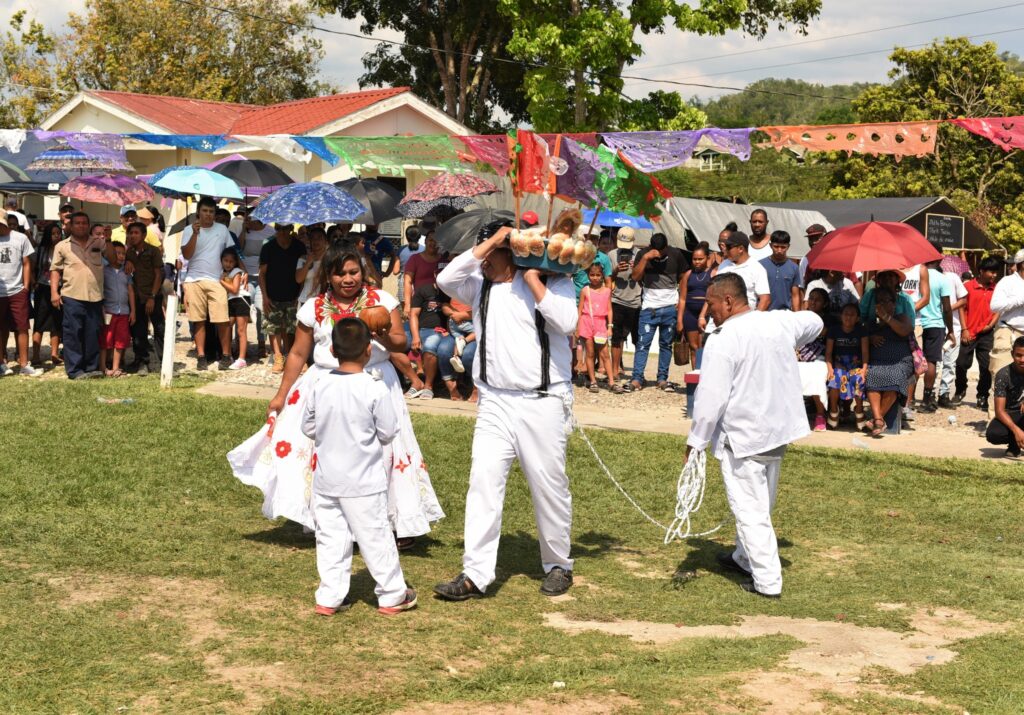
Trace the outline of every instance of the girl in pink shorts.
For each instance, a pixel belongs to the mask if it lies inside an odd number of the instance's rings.
[[[580,295],[577,337],[585,340],[586,358],[585,362],[589,381],[589,390],[596,393],[599,389],[594,370],[595,351],[613,392],[621,392],[622,388],[612,380],[611,364],[608,346],[608,339],[613,327],[610,307],[611,291],[605,284],[604,274],[600,264],[594,263],[588,270],[589,285],[584,287]]]

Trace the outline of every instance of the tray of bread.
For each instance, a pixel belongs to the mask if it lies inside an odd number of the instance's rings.
[[[553,224],[549,236],[547,227],[537,227],[521,230],[513,230],[508,238],[516,266],[560,273],[574,273],[578,270],[587,268],[596,260],[597,246],[577,235],[582,221],[582,215],[578,209],[567,209],[561,212]]]

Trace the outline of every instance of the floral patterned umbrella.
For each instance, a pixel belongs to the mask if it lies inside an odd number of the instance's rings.
[[[27,171],[49,170],[66,171],[76,170],[83,171],[101,171],[110,172],[114,171],[133,172],[134,168],[125,160],[110,156],[91,155],[72,147],[65,143],[61,143],[54,147],[43,152],[25,167]]]
[[[252,213],[252,217],[266,224],[277,223],[286,223],[306,225],[321,222],[352,222],[368,209],[342,189],[331,184],[315,181],[314,182],[290,184],[268,195],[260,202]]]
[[[954,273],[958,276],[961,276],[965,273],[972,271],[968,262],[958,256],[952,255],[945,255],[940,264],[943,272],[950,273]]]
[[[427,202],[446,198],[469,197],[498,192],[497,186],[492,183],[471,174],[462,174],[442,173],[424,182],[411,192],[407,194],[400,204],[407,204],[413,202]]]
[[[60,188],[60,194],[67,197],[103,204],[125,205],[153,199],[155,195],[154,191],[146,184],[136,179],[124,175],[112,174],[99,174],[72,179]]]

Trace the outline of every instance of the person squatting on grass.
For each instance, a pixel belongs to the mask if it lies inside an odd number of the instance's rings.
[[[1018,337],[1012,344],[1011,356],[1012,362],[998,371],[995,378],[994,397],[995,418],[988,425],[986,438],[989,443],[999,445],[1007,445],[1006,457],[1015,459],[1019,458],[1024,447],[1024,417],[1022,417],[1022,402],[1024,402],[1024,337]]]
[[[718,327],[706,340],[699,387],[686,451],[703,450],[713,442],[715,456],[720,462],[727,499],[735,517],[737,533],[736,547],[732,554],[723,553],[717,558],[723,566],[752,576],[752,581],[740,584],[744,590],[772,599],[782,595],[782,570],[771,515],[775,502],[783,457],[788,444],[809,434],[794,351],[822,334],[823,321],[814,311],[783,311],[759,312],[751,309],[742,277],[734,273],[720,273],[711,280],[707,294],[708,312]]]
[[[315,524],[317,567],[320,579],[314,612],[328,616],[349,607],[348,595],[354,542],[359,544],[362,559],[375,580],[380,614],[391,615],[416,607],[416,592],[406,585],[388,518],[388,476],[382,446],[393,442],[399,432],[399,421],[385,383],[363,371],[372,354],[372,336],[366,324],[357,318],[344,318],[333,324],[331,350],[339,365],[318,380],[304,406],[301,424],[303,433],[314,442],[313,458],[312,505]]]
[[[455,258],[436,278],[440,290],[471,306],[479,346],[473,368],[475,382],[479,391],[479,406],[473,441],[470,483],[466,502],[463,571],[452,581],[439,584],[433,589],[442,599],[458,601],[481,596],[494,579],[506,482],[513,460],[518,457],[531,491],[537,525],[543,570],[547,573],[540,590],[549,597],[563,593],[572,585],[573,560],[569,558],[572,505],[565,465],[572,401],[570,340],[578,321],[573,282],[564,276],[550,276],[545,280],[537,269],[518,270],[507,243],[510,227],[495,223],[482,229],[475,248]]]

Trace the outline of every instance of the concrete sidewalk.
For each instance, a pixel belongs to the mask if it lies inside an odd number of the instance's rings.
[[[898,436],[878,439],[846,429],[812,434],[796,443],[802,446],[857,450],[935,458],[981,459],[1002,457],[1005,449],[989,445],[982,435],[928,428],[905,431]],[[658,433],[685,436],[689,429],[689,421],[682,416],[682,399],[678,410],[661,410],[657,411],[622,408],[611,411],[578,404],[575,409],[576,418],[584,427]],[[276,392],[275,388],[226,382],[213,382],[196,390],[198,393],[223,397],[247,398],[268,402]],[[410,412],[471,418],[476,414],[476,404],[437,399],[429,401],[407,400]]]

